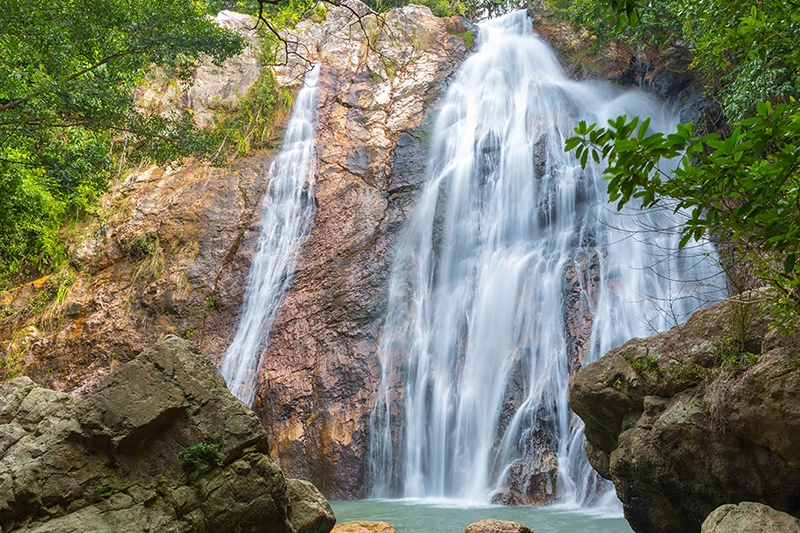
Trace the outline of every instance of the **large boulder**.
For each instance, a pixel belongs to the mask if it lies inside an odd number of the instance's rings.
[[[768,328],[769,318],[761,309],[761,293],[751,293],[722,302],[694,314],[686,323],[647,339],[634,339],[578,371],[570,387],[571,408],[585,421],[586,447],[590,462],[601,475],[613,481],[629,522],[636,532],[681,533],[699,531],[706,516],[722,504],[744,501],[759,502],[800,517],[800,398],[800,333],[789,335]]]
[[[775,510],[768,506],[752,502],[742,502],[738,504],[727,504],[720,507],[711,513],[702,524],[701,533],[760,533],[764,532],[777,533],[800,533],[800,520],[788,514]]]
[[[305,510],[305,522],[322,525],[305,531],[327,533],[334,523],[326,518],[312,517],[313,509],[323,506],[317,498],[307,502],[310,490],[287,492],[287,483],[279,467],[269,458],[266,434],[256,416],[229,392],[216,368],[195,346],[174,336],[165,339],[109,375],[94,392],[82,398],[39,387],[25,376],[0,384],[0,522],[3,532],[45,533],[232,532],[293,533],[290,517],[295,508]]]
[[[287,479],[287,494],[292,503],[289,518],[296,533],[327,533],[334,527],[336,519],[330,504],[313,484],[307,481],[296,479]]]

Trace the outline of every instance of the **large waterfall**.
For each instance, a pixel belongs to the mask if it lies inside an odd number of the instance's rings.
[[[668,131],[677,119],[639,92],[620,93],[602,85],[568,81],[550,49],[535,36],[525,11],[481,24],[478,49],[463,65],[444,97],[431,139],[427,181],[393,259],[388,315],[381,344],[382,380],[372,420],[370,463],[373,497],[444,498],[487,502],[499,488],[512,484],[530,500],[592,504],[609,492],[609,485],[597,478],[584,456],[582,425],[568,407],[567,388],[571,372],[630,338],[665,329],[706,303],[702,288],[718,282],[712,248],[706,244],[678,253],[678,234],[653,230],[680,224],[670,210],[642,212],[632,209],[619,212],[607,202],[601,167],[582,170],[573,156],[563,152],[564,142],[580,119],[602,124],[621,114],[652,117],[651,128]]]
[[[270,328],[289,285],[299,244],[306,233],[314,212],[313,193],[315,157],[314,145],[316,128],[317,82],[319,75],[319,65],[315,65],[305,76],[304,85],[298,94],[284,137],[282,148],[271,166],[261,212],[261,226],[258,247],[247,278],[242,313],[234,339],[225,354],[220,369],[232,393],[249,406],[255,398],[259,360],[268,338]]]

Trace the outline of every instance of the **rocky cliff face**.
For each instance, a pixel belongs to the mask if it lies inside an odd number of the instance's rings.
[[[315,223],[301,250],[291,290],[275,322],[259,376],[258,393],[254,408],[268,429],[274,457],[291,476],[312,480],[327,495],[334,498],[364,497],[366,484],[365,471],[370,412],[379,379],[377,348],[387,296],[390,251],[425,171],[425,123],[448,79],[466,53],[464,35],[470,27],[463,19],[444,20],[432,16],[427,8],[410,6],[387,13],[380,19],[367,14],[362,5],[351,4],[363,18],[359,21],[348,8],[332,8],[323,24],[300,29],[307,50],[320,50],[319,115],[315,196],[318,205]],[[383,51],[377,55],[370,47]]]
[[[309,483],[286,479],[278,466],[269,458],[265,432],[254,414],[228,392],[224,381],[208,359],[192,345],[172,335],[109,375],[92,393],[82,398],[38,387],[28,378],[19,378],[0,384],[0,526],[3,532],[142,533],[146,531],[189,533],[209,531],[327,533],[336,521],[327,503]]]
[[[112,193],[105,199],[99,217],[85,221],[68,236],[70,265],[75,275],[52,275],[0,294],[0,349],[5,350],[1,378],[22,373],[53,389],[80,393],[89,389],[113,368],[125,362],[168,333],[191,339],[209,353],[217,353],[227,347],[242,297],[242,286],[254,248],[253,241],[258,232],[258,206],[266,185],[265,179],[270,161],[269,153],[255,153],[221,169],[191,162],[177,168],[148,167],[131,171],[123,181],[111,183]],[[190,109],[202,124],[208,124],[215,108],[232,104],[258,76],[261,67],[251,46],[242,55],[227,61],[222,67],[202,65],[188,91],[182,91],[158,74],[138,94],[140,105],[165,114]],[[246,37],[253,38],[251,17],[224,12],[218,18],[219,24],[244,32]]]
[[[636,532],[697,532],[707,515],[720,505],[745,501],[759,502],[800,517],[800,371],[800,334],[784,335],[767,327],[769,320],[761,311],[757,293],[750,293],[735,300],[728,300],[694,314],[689,321],[665,333],[645,339],[634,339],[578,371],[570,387],[571,406],[586,423],[587,451],[592,465],[606,478],[613,480],[628,520]]]
[[[377,340],[385,303],[390,249],[425,170],[426,123],[447,80],[468,51],[464,38],[474,29],[464,20],[434,18],[427,8],[411,6],[376,17],[355,1],[342,7],[330,7],[324,22],[303,22],[289,40],[293,43],[288,65],[277,70],[283,83],[298,85],[309,60],[321,61],[316,198],[318,206],[315,224],[302,249],[291,291],[278,317],[261,372],[255,409],[268,432],[272,455],[290,475],[313,481],[331,497],[363,497],[369,411],[378,379]],[[171,333],[192,340],[217,364],[232,339],[243,298],[243,287],[258,235],[258,211],[272,154],[254,153],[221,169],[193,163],[174,169],[152,167],[136,170],[115,187],[108,216],[80,227],[69,252],[75,278],[47,277],[0,294],[0,346],[4,351],[3,378],[22,373],[55,390],[84,394],[94,388],[109,371],[128,361],[157,340]],[[150,88],[139,93],[140,104],[167,113],[188,107],[203,124],[212,120],[214,110],[243,94],[261,70],[254,52],[250,49],[221,68],[201,67],[190,90],[182,92],[155,75]],[[253,20],[228,14],[220,22],[246,33]]]

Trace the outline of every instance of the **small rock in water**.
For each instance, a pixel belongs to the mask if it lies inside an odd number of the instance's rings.
[[[722,505],[711,513],[702,524],[701,533],[747,533],[751,532],[790,533],[800,533],[800,520],[793,516],[759,503],[751,502],[742,502],[737,505],[733,504]]]
[[[484,519],[469,525],[465,528],[464,533],[535,533],[531,529],[524,525],[510,521],[495,519]]]
[[[361,521],[351,521],[335,525],[331,532],[332,533],[395,533],[394,527],[385,522]]]

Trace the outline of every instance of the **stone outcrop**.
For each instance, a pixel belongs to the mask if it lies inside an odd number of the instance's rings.
[[[496,519],[484,519],[469,525],[465,528],[464,533],[533,533],[533,530],[521,524],[509,521]]]
[[[778,533],[800,533],[800,520],[793,516],[773,509],[765,505],[752,502],[742,502],[738,504],[728,504],[721,506],[712,512],[702,524],[701,533],[759,533],[763,532]]]
[[[264,67],[258,57],[259,52],[255,19],[251,16],[230,11],[221,11],[214,19],[219,26],[239,33],[245,40],[245,47],[242,53],[228,59],[218,66],[210,61],[202,62],[193,74],[192,83],[185,88],[171,79],[160,69],[154,69],[149,72],[145,84],[137,89],[137,104],[144,109],[164,115],[181,116],[187,109],[199,127],[207,127],[216,121],[216,112],[229,110],[235,107],[241,97],[245,96],[249,88],[259,77]]]
[[[70,260],[80,271],[72,282],[51,276],[5,293],[0,299],[7,315],[0,322],[0,337],[8,359],[17,362],[14,370],[58,391],[87,391],[113,368],[126,362],[168,333],[189,338],[210,355],[224,350],[232,335],[257,230],[258,201],[264,190],[268,159],[262,153],[241,159],[225,169],[192,164],[176,169],[153,167],[132,174],[117,187],[118,200],[104,225],[85,225],[82,238],[70,245]],[[63,291],[63,301],[56,299],[42,311],[42,305]]]
[[[181,533],[221,531],[232,532],[290,532],[327,533],[335,521],[328,505],[309,483],[285,479],[279,467],[269,458],[266,434],[255,415],[228,392],[223,379],[208,359],[189,343],[174,336],[165,339],[107,377],[94,392],[82,398],[39,387],[25,376],[0,384],[0,528],[3,532],[36,533],[128,533],[152,531]]]
[[[760,309],[762,294],[756,292],[718,303],[693,315],[686,323],[647,339],[634,339],[578,371],[570,387],[570,405],[586,424],[586,448],[592,466],[614,483],[628,520],[635,531],[671,533],[699,531],[704,519],[721,504],[744,501],[759,502],[800,517],[800,399],[800,333],[789,335],[768,328],[769,318]]]

